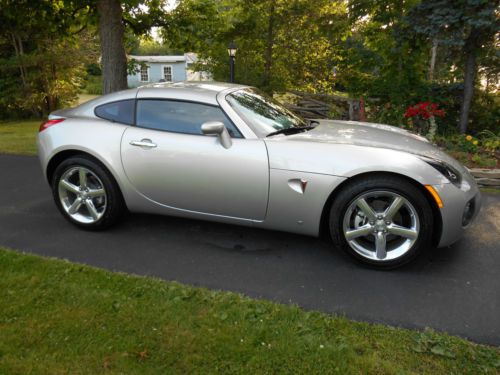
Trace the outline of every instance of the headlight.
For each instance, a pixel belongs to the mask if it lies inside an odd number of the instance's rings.
[[[436,160],[427,158],[421,158],[423,160],[437,170],[451,182],[455,186],[460,188],[461,186],[462,178],[461,174],[457,170],[445,163],[441,161]]]

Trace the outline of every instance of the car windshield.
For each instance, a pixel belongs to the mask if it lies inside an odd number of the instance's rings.
[[[226,99],[235,111],[251,126],[258,136],[263,137],[271,133],[285,129],[296,128],[307,126],[307,122],[303,119],[291,112],[278,102],[254,88],[248,88],[236,91],[226,96]]]

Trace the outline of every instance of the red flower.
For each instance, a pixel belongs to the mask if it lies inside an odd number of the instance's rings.
[[[426,120],[433,116],[443,117],[445,114],[444,110],[438,109],[438,104],[429,102],[422,102],[412,106],[408,107],[403,117],[407,118],[421,116],[421,118]]]
[[[437,109],[432,113],[436,116],[440,117],[444,117],[445,115],[445,111],[443,110],[437,110]]]
[[[408,107],[404,115],[404,117],[406,117],[407,118],[416,116],[418,114],[418,110],[413,107]]]

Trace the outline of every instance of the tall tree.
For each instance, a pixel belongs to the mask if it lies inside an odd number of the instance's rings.
[[[265,59],[263,80],[262,84],[267,85],[271,78],[271,73],[273,58],[273,50],[275,35],[274,36],[275,31],[276,7],[276,1],[272,0],[271,2],[270,0],[267,31],[265,52],[264,59]]]
[[[415,92],[423,78],[418,66],[422,63],[419,49],[420,47],[406,37],[408,25],[404,18],[412,8],[419,0],[349,0],[349,18],[351,22],[351,36],[344,45],[344,61],[341,78],[345,81],[346,87],[355,94],[369,94],[380,98],[392,104],[400,104],[407,101]]]
[[[98,19],[103,72],[103,94],[126,89],[127,87],[127,60],[124,43],[125,28],[129,28],[134,34],[139,35],[148,34],[153,26],[165,26],[168,22],[168,15],[167,8],[168,0],[97,0],[95,3],[91,0],[80,0],[85,4],[94,9]]]
[[[123,13],[121,4],[119,0],[97,0],[97,9],[101,50],[101,57],[103,76],[103,93],[105,94],[116,91],[127,89],[127,59],[124,46],[124,34]]]
[[[197,52],[207,63],[213,72],[215,79],[227,80],[228,74],[227,54],[226,49],[229,41],[234,40],[238,46],[236,57],[236,81],[257,86],[269,92],[300,88],[311,91],[327,91],[332,89],[333,55],[341,39],[346,36],[347,29],[345,1],[319,0],[181,0],[172,15],[172,23],[162,32],[164,39],[169,41],[176,48]]]
[[[29,111],[32,116],[41,116],[75,99],[78,88],[78,78],[82,72],[84,63],[89,58],[87,46],[89,39],[84,32],[88,9],[70,2],[11,0],[0,0],[0,72],[0,89],[2,93],[0,100],[0,110],[1,114],[22,115]]]
[[[459,130],[462,134],[467,131],[470,111],[474,90],[474,85],[477,73],[477,61],[479,56],[486,51],[483,46],[490,42],[498,31],[499,23],[497,15],[499,0],[425,0],[414,8],[408,18],[416,31],[430,40],[439,39],[440,44],[459,47],[463,56],[463,95],[460,113]]]

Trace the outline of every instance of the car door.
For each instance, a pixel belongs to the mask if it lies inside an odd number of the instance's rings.
[[[259,139],[243,139],[237,129],[218,106],[183,101],[148,99],[138,99],[136,111],[136,126],[129,127],[123,134],[121,148],[122,161],[127,177],[137,191],[149,199],[159,204],[178,209],[210,214],[256,220],[264,220],[267,207],[269,177],[267,152],[264,142]],[[232,136],[232,147],[224,148],[216,136],[202,135],[201,126],[206,121],[222,121]]]

